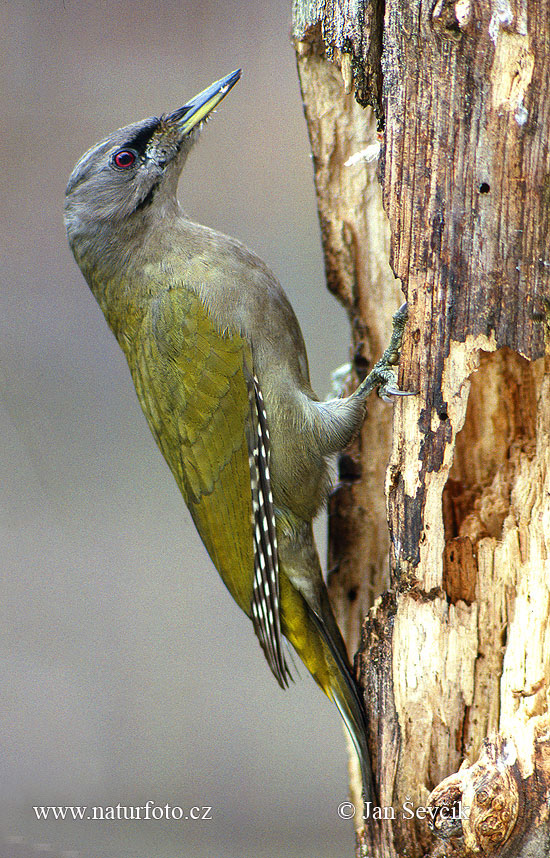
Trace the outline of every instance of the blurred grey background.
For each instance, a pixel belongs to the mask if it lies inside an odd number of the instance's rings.
[[[261,3],[121,0],[2,0],[0,27],[2,46],[2,198],[0,316],[0,520],[2,593],[0,654],[3,672],[0,702],[0,858],[27,858],[40,855],[70,858],[174,858],[178,856],[240,858],[328,858],[352,854],[352,823],[339,819],[336,806],[347,797],[344,742],[338,714],[302,668],[296,685],[283,694],[270,674],[250,624],[234,604],[207,558],[174,482],[145,424],[121,353],[69,252],[62,222],[63,191],[73,166],[85,149],[121,125],[181,106],[188,98],[238,66],[244,75],[210,122],[180,184],[180,200],[194,218],[241,239],[275,270],[292,300],[308,344],[314,386],[323,395],[329,387],[330,370],[347,359],[348,332],[344,313],[324,289],[322,258],[307,137],[290,35],[290,0]],[[211,821],[36,822],[32,805],[138,805],[150,801],[183,807],[212,805]]]

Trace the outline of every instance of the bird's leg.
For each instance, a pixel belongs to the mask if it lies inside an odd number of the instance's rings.
[[[310,415],[311,422],[320,453],[326,455],[342,451],[358,433],[365,415],[366,399],[374,389],[378,389],[380,397],[391,403],[391,395],[410,395],[398,387],[396,373],[394,369],[399,360],[399,354],[404,330],[407,319],[407,305],[403,304],[393,317],[393,330],[389,345],[370,373],[350,396],[342,398],[335,398],[320,402],[310,401],[311,408]]]
[[[398,395],[403,396],[412,395],[411,392],[403,391],[398,387],[396,371],[392,368],[398,364],[404,329],[408,318],[408,307],[405,302],[396,312],[393,317],[393,326],[392,335],[388,346],[369,374],[359,386],[355,392],[354,396],[364,401],[376,387],[380,397],[386,401],[391,402],[391,395]]]

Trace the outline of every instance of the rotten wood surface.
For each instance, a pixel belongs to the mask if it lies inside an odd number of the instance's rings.
[[[393,314],[402,301],[400,286],[389,265],[389,232],[376,175],[377,157],[356,160],[357,154],[366,150],[378,152],[379,144],[373,115],[366,117],[363,108],[355,101],[350,82],[340,70],[317,53],[316,43],[310,42],[298,52],[298,65],[312,150],[315,181],[328,287],[344,305],[349,316],[352,334],[350,357],[353,373],[346,383],[349,393],[368,372],[389,342]],[[392,407],[372,396],[361,437],[338,461],[338,485],[329,500],[329,586],[337,618],[343,632],[352,660],[359,647],[362,620],[373,602],[389,583],[388,553],[389,549],[384,481],[391,444]],[[360,775],[352,763],[353,798],[359,810],[361,805]]]
[[[549,212],[550,208],[550,8],[540,0],[387,2],[383,18],[376,3],[295,2],[293,32],[313,154],[328,283],[350,312],[356,368],[364,371],[383,349],[402,286],[410,306],[401,364],[401,387],[417,393],[394,406],[393,445],[386,480],[390,541],[391,588],[374,604],[364,625],[358,665],[371,725],[371,745],[382,806],[393,809],[395,817],[371,821],[360,834],[360,847],[370,856],[548,855],[550,759],[550,631],[550,357],[544,354],[550,296]],[[386,514],[379,490],[389,447],[390,413],[374,402],[360,440],[340,463],[342,482],[331,501],[331,590],[351,650],[357,647],[359,623],[371,598],[383,591],[387,559]],[[455,808],[462,798],[473,810],[467,820],[406,818],[403,806]],[[373,160],[381,118],[385,127],[379,160]],[[375,69],[376,45],[382,45],[380,89]]]

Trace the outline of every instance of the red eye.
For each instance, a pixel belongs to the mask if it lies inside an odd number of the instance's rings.
[[[132,150],[126,149],[122,149],[115,153],[112,159],[113,165],[120,169],[126,169],[133,166],[136,160],[136,153]]]

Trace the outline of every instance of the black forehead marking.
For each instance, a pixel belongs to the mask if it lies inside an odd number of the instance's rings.
[[[136,150],[139,154],[143,154],[153,134],[159,126],[161,119],[154,117],[141,124],[138,130],[126,140],[125,145]]]

